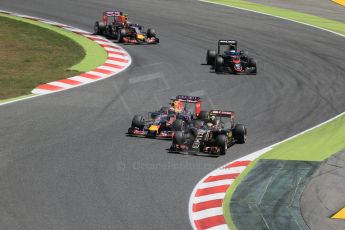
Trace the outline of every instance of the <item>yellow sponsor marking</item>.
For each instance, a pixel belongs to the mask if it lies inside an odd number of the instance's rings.
[[[334,219],[345,219],[345,207],[339,211],[330,218]]]
[[[154,131],[158,132],[158,126],[156,125],[152,125],[149,127],[149,131]]]
[[[334,2],[343,6],[345,6],[345,0],[331,0]]]

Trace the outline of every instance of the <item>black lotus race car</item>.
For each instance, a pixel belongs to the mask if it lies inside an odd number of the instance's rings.
[[[95,34],[100,35],[106,36],[115,39],[118,43],[137,44],[155,44],[159,43],[159,38],[157,38],[155,30],[150,28],[146,31],[144,30],[144,26],[137,24],[133,24],[128,22],[128,15],[120,11],[105,11],[103,14],[102,21],[96,21],[94,26],[94,30]]]
[[[255,59],[248,56],[248,52],[242,51],[238,51],[237,45],[237,41],[233,40],[218,40],[218,51],[211,50],[207,50],[206,59],[207,64],[212,66],[216,73],[227,72],[235,74],[248,74],[255,75],[257,72],[257,68]]]
[[[170,152],[179,152],[206,153],[218,155],[224,155],[230,146],[236,143],[242,144],[246,142],[247,134],[247,129],[245,125],[241,124],[235,124],[234,120],[235,116],[234,112],[230,111],[212,110],[209,113],[209,118],[205,120],[198,120],[194,121],[194,125],[183,131],[176,131],[173,137],[172,144],[170,148]]]

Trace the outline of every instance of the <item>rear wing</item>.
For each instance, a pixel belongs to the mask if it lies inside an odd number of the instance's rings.
[[[234,48],[237,52],[237,41],[235,40],[219,40],[218,43],[218,55],[221,51],[221,46],[227,46],[231,47],[230,46],[234,47]]]
[[[215,115],[213,116],[224,117],[228,117],[233,118],[235,117],[235,113],[233,111],[229,111],[215,110],[211,110],[209,113],[210,116]]]
[[[116,16],[120,16],[122,12],[118,11],[105,11],[103,15],[109,17]]]
[[[185,102],[194,103],[200,102],[201,100],[201,98],[199,97],[191,96],[181,95],[177,95],[175,99]]]
[[[219,40],[218,43],[220,45],[235,45],[236,46],[237,45],[237,41],[235,40]]]

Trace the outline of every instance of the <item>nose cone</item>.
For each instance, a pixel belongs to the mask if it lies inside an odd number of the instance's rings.
[[[144,35],[140,34],[137,34],[137,39],[140,40],[144,40]]]
[[[160,128],[156,125],[152,125],[149,127],[149,131],[152,132],[158,132],[158,128]]]

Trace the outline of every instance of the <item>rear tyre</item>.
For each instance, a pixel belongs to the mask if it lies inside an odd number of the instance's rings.
[[[98,35],[102,35],[104,34],[105,26],[103,22],[100,22],[96,21],[94,27],[94,33]]]
[[[135,115],[132,120],[132,128],[136,128],[134,127],[141,129],[145,126],[144,125],[145,121],[143,116],[141,115]]]
[[[225,135],[218,135],[216,138],[216,143],[217,145],[220,149],[220,155],[225,155],[227,150],[227,139]]]
[[[215,72],[218,73],[223,71],[224,61],[224,59],[220,56],[216,56],[215,63]]]
[[[213,61],[215,60],[216,55],[216,51],[212,50],[207,50],[206,61],[207,65],[213,65]]]
[[[195,139],[197,135],[198,131],[198,129],[196,128],[192,128],[188,130],[190,131],[188,133],[187,131],[187,136],[189,133],[190,139]]]
[[[199,120],[194,120],[193,124],[196,129],[197,127],[197,129],[203,126],[204,124],[204,120],[201,120],[197,119]]]
[[[199,114],[199,118],[198,116],[199,119],[204,121],[208,119],[209,115],[209,112],[207,111],[201,111]]]
[[[117,34],[117,37],[116,42],[121,43],[123,42],[123,38],[126,37],[127,33],[125,29],[120,29]]]
[[[185,124],[184,120],[180,119],[176,119],[172,124],[172,130],[175,131],[184,131],[185,129]]]
[[[245,125],[241,124],[236,124],[234,130],[233,129],[234,138],[238,141],[236,142],[242,144],[246,142],[247,136],[247,129]]]

